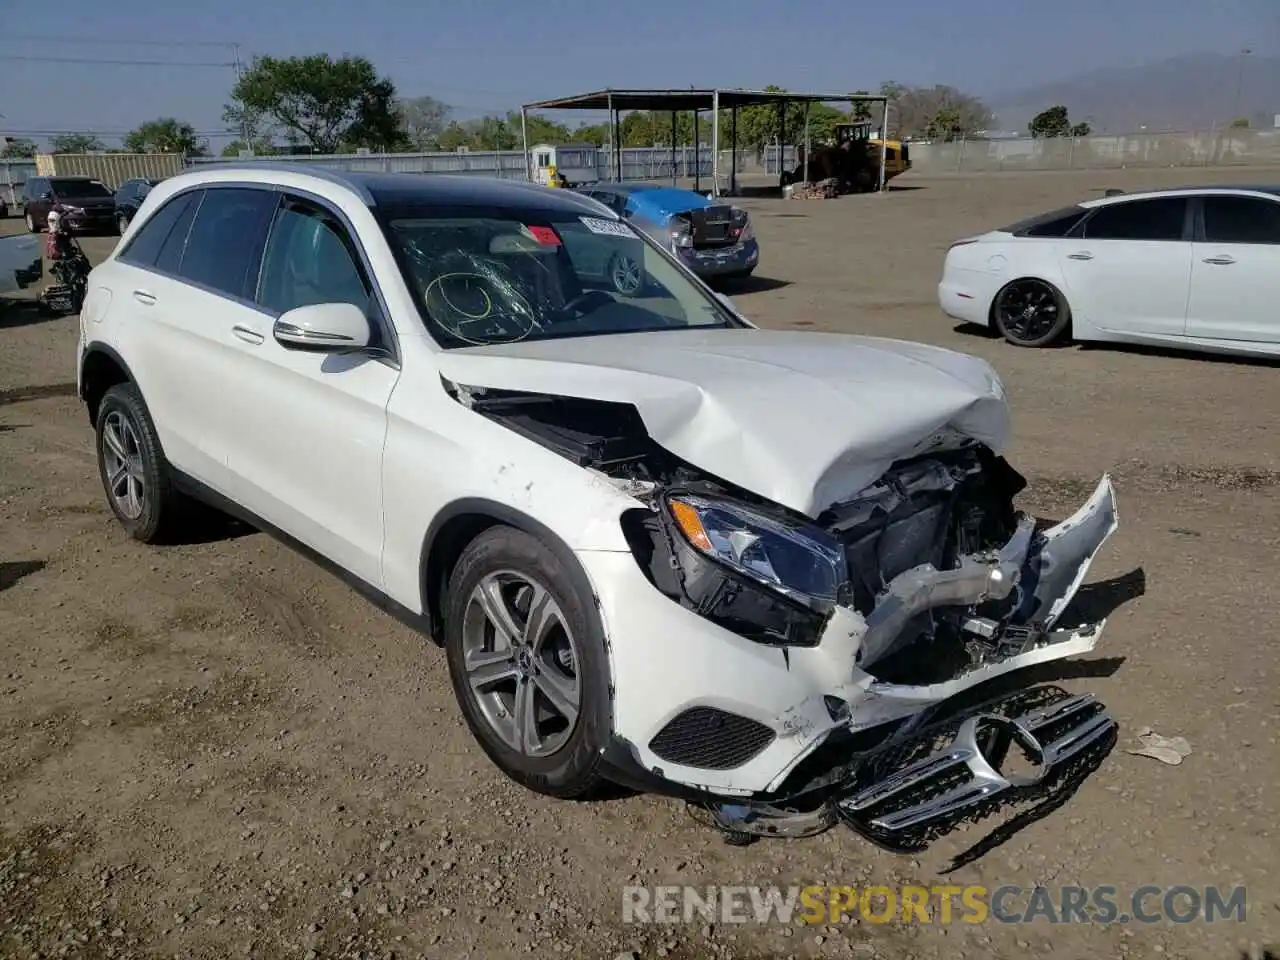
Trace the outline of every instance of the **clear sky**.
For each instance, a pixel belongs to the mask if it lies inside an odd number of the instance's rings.
[[[88,130],[114,134],[160,115],[178,116],[205,132],[222,131],[221,110],[234,75],[229,66],[170,67],[30,61],[22,57],[230,63],[231,47],[167,46],[170,41],[239,42],[244,55],[359,54],[371,58],[405,96],[429,94],[453,105],[459,118],[510,109],[525,101],[608,87],[668,86],[783,87],[846,92],[894,79],[911,85],[945,83],[989,97],[1100,67],[1133,65],[1182,53],[1210,51],[1232,53],[1247,45],[1260,55],[1280,53],[1280,4],[1275,0],[1214,0],[1205,4],[1159,0],[916,0],[912,3],[823,0],[656,0],[612,5],[604,0],[222,0],[203,4],[148,0],[61,0],[26,8],[40,16],[21,16],[11,7],[0,40],[0,128],[6,132]]]

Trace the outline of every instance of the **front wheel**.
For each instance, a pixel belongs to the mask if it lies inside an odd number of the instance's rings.
[[[128,216],[122,212],[116,215],[116,231],[118,235],[123,235],[126,231],[130,223]]]
[[[31,233],[39,233],[41,228],[37,224],[33,216],[29,212],[25,214],[25,221],[27,230]]]
[[[102,483],[112,512],[131,537],[145,543],[159,543],[175,524],[175,518],[180,509],[180,496],[172,485],[168,463],[164,457],[154,424],[138,389],[131,382],[110,387],[99,404],[96,428],[97,456]]]
[[[1042,347],[1050,345],[1062,336],[1070,324],[1070,308],[1063,294],[1053,285],[1039,279],[1027,278],[1013,281],[999,291],[993,305],[993,318],[997,331],[1012,345],[1026,347]]]
[[[452,683],[466,722],[485,753],[509,778],[534,791],[555,797],[574,798],[589,794],[603,783],[599,757],[609,738],[609,678],[603,639],[590,612],[591,596],[583,597],[557,556],[541,540],[514,528],[499,525],[480,534],[465,550],[450,578],[444,628],[445,646]]]

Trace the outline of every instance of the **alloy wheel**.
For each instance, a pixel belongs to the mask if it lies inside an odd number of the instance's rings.
[[[580,661],[577,642],[558,603],[544,586],[525,574],[506,569],[486,575],[470,593],[462,623],[463,668],[470,691],[486,722],[508,747],[531,759],[549,756],[563,747],[575,730],[582,707],[582,681],[576,669]]]
[[[1056,293],[1044,282],[1036,280],[1025,280],[1012,283],[1002,291],[995,307],[1002,330],[1011,338],[1022,343],[1035,343],[1047,335],[1058,321],[1060,306]]]
[[[122,411],[114,410],[107,415],[102,432],[102,453],[108,492],[120,514],[129,520],[137,520],[145,510],[147,489],[145,484],[143,459],[137,431],[127,416]]]
[[[626,256],[619,255],[613,259],[610,274],[610,278],[616,290],[625,296],[633,296],[640,291],[642,284],[642,268],[638,261]]]

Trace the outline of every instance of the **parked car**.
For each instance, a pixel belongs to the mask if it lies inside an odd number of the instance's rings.
[[[1044,347],[1061,340],[1129,342],[1234,354],[1280,355],[1280,323],[1274,306],[1280,301],[1280,187],[1206,187],[1123,194],[1119,192],[1037,216],[954,244],[948,251],[937,296],[944,312],[959,320],[995,328],[1010,344]]]
[[[54,206],[60,204],[66,209],[66,218],[73,230],[80,232],[106,232],[115,230],[115,205],[112,193],[101,181],[86,177],[59,176],[55,177],[36,176],[28,179],[23,186],[23,208],[27,229],[33,234],[47,228],[47,215]]]
[[[115,221],[118,232],[123,234],[150,190],[160,183],[162,179],[150,178],[139,178],[126,181],[115,191],[114,200]]]
[[[621,217],[671,251],[698,276],[707,279],[740,279],[751,275],[759,263],[759,247],[747,211],[722,204],[694,191],[643,183],[598,183],[575,189],[603,203]],[[635,294],[641,275],[638,264],[620,257],[601,266],[618,292]]]
[[[21,235],[0,238],[0,296],[17,292],[37,282],[43,276],[43,251],[39,241],[30,235]]]
[[[145,543],[180,534],[182,498],[197,496],[302,547],[442,644],[461,711],[485,753],[515,781],[554,797],[582,796],[608,780],[701,799],[730,831],[801,832],[839,816],[885,842],[904,842],[1031,784],[1001,776],[996,741],[1034,745],[1044,776],[1056,776],[1114,740],[1115,724],[1098,701],[1036,686],[989,704],[939,749],[935,712],[985,681],[1051,659],[1081,656],[1097,644],[1103,624],[1064,620],[1064,611],[1116,521],[1114,493],[1106,476],[1076,515],[1044,531],[1012,506],[1024,481],[1000,455],[1011,426],[1003,386],[986,361],[928,345],[864,337],[760,330],[687,274],[667,248],[592,201],[571,192],[486,178],[356,174],[269,163],[222,165],[174,176],[152,190],[116,249],[91,273],[76,362],[108,505],[127,533]],[[579,263],[606,262],[619,250],[645,270],[645,298],[614,290]]]

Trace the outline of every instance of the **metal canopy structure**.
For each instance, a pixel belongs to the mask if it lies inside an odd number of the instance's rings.
[[[675,182],[676,115],[681,112],[693,112],[696,126],[701,111],[710,111],[712,115],[712,166],[713,194],[719,195],[720,111],[727,108],[730,112],[733,149],[730,175],[731,193],[736,189],[737,159],[737,111],[743,107],[777,105],[780,124],[780,147],[785,144],[785,105],[799,102],[805,105],[805,132],[808,137],[808,106],[814,102],[879,103],[884,105],[884,115],[887,122],[888,97],[875,95],[837,94],[780,91],[757,91],[734,89],[690,89],[657,90],[635,89],[609,89],[567,97],[527,103],[521,107],[522,132],[526,178],[533,179],[530,159],[527,117],[530,110],[564,110],[607,111],[610,115],[611,144],[617,181],[622,181],[621,113],[634,111],[667,112],[672,113],[672,178]],[[878,187],[884,190],[886,150],[881,149]],[[695,163],[695,190],[700,186],[700,169]],[[804,164],[807,180],[808,145],[806,141]],[[782,176],[781,153],[779,160],[781,186]]]

